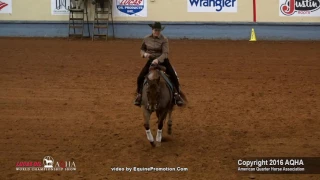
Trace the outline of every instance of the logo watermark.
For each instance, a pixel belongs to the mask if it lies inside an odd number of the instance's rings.
[[[16,163],[16,170],[19,171],[76,171],[76,165],[74,161],[64,160],[56,161],[50,156],[46,156],[41,160],[43,161],[21,161]]]

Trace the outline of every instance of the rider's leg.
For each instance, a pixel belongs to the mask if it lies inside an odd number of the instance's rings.
[[[145,65],[141,71],[137,79],[137,88],[136,93],[137,91],[137,96],[134,103],[135,105],[139,106],[141,105],[142,93],[142,89],[145,76],[149,71],[149,68],[151,64],[151,63],[150,59]]]
[[[181,97],[180,96],[180,85],[176,74],[171,64],[170,63],[169,59],[165,59],[163,63],[160,64],[166,67],[166,72],[170,77],[171,80],[175,87],[176,92],[175,93],[175,97],[174,95],[177,104],[178,106],[183,105],[183,101]]]

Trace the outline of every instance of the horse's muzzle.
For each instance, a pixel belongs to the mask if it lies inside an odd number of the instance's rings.
[[[149,105],[148,103],[147,108],[149,111],[156,111],[158,108],[158,104],[153,105]]]

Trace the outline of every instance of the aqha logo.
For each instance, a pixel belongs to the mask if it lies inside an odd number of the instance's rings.
[[[8,4],[4,2],[0,1],[0,11],[7,6],[8,6]]]
[[[297,12],[300,14],[309,14],[312,12],[317,11],[320,7],[320,0],[286,0],[285,3],[280,6],[280,11],[281,9],[282,14],[289,16],[290,16]]]

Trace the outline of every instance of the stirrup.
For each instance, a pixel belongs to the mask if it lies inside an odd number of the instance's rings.
[[[179,106],[182,106],[184,103],[179,93],[175,92],[174,94],[175,104]]]

